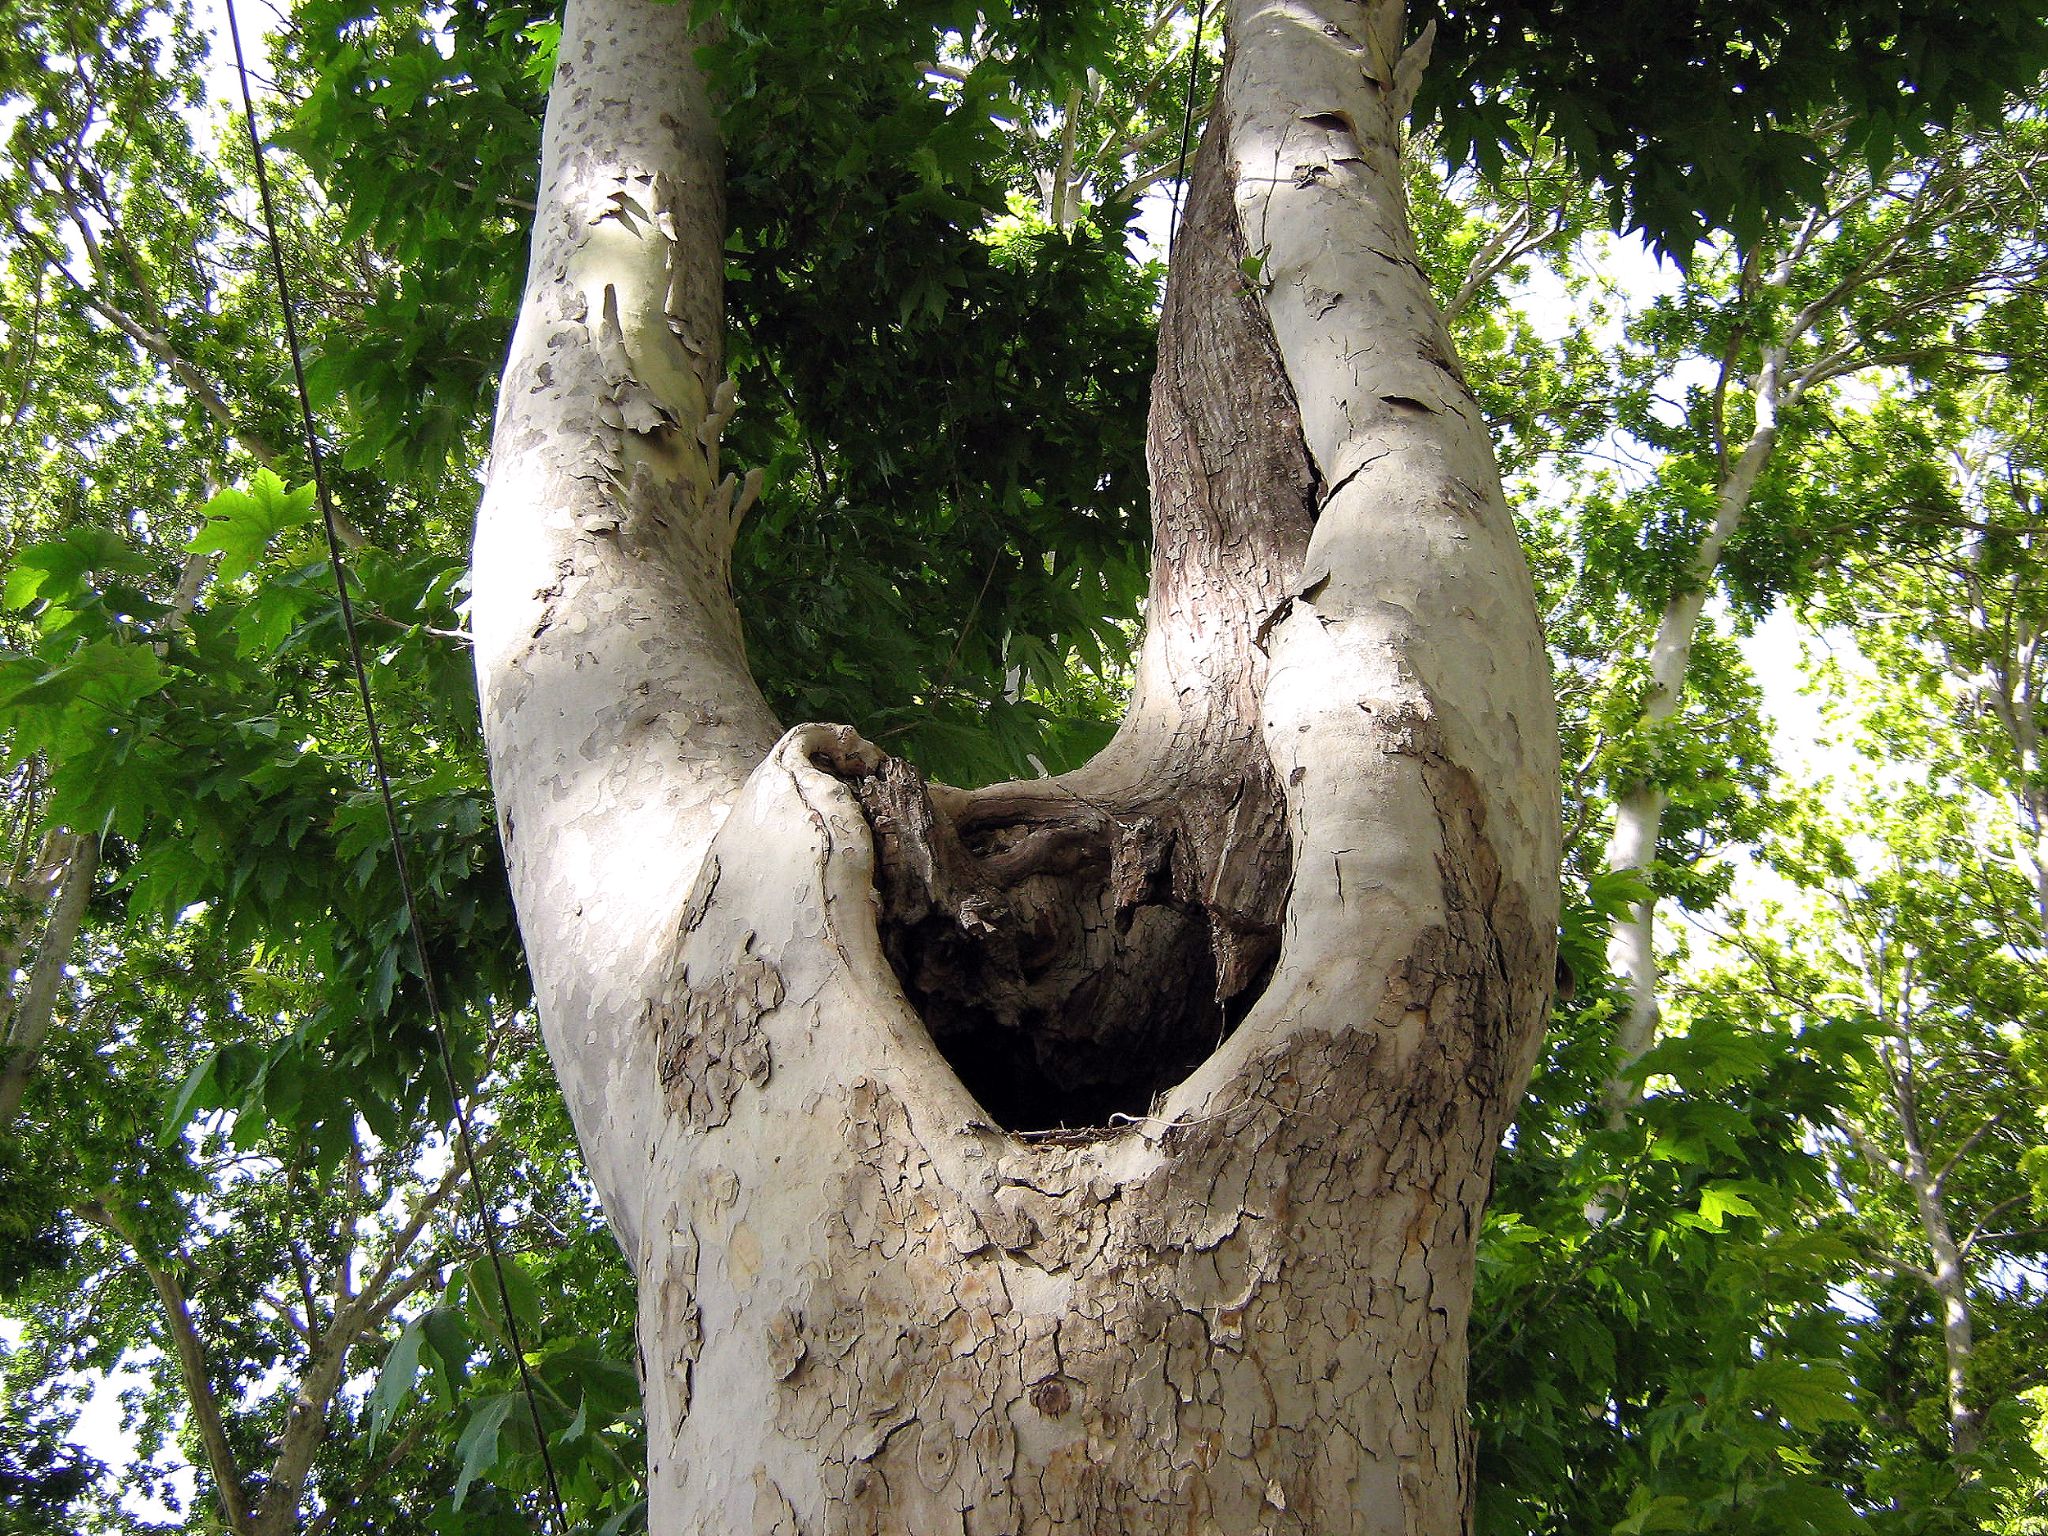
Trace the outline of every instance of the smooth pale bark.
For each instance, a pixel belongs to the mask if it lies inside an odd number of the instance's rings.
[[[1966,1137],[1938,1170],[1933,1164],[1926,1138],[1919,1087],[1923,1049],[1916,1038],[1915,959],[1909,951],[1899,978],[1895,1003],[1888,1007],[1881,973],[1873,967],[1866,975],[1866,992],[1876,1017],[1893,1016],[1892,1035],[1877,1048],[1886,1098],[1898,1136],[1898,1153],[1886,1150],[1868,1130],[1851,1125],[1851,1139],[1874,1172],[1888,1172],[1907,1186],[1929,1259],[1928,1267],[1909,1270],[1929,1288],[1940,1311],[1944,1359],[1944,1396],[1952,1455],[1970,1456],[1982,1442],[1983,1416],[1973,1405],[1974,1322],[1970,1300],[1969,1241],[1956,1239],[1946,1200],[1946,1180],[1961,1159],[1999,1120],[1991,1115]]]
[[[528,295],[508,371],[476,556],[477,658],[504,834],[545,1030],[609,1217],[636,1272],[655,1532],[1459,1532],[1469,1519],[1473,1470],[1463,1391],[1474,1244],[1496,1147],[1537,1051],[1553,968],[1558,822],[1555,714],[1531,590],[1483,430],[1413,255],[1396,151],[1417,57],[1402,62],[1398,4],[1240,0],[1167,301],[1152,430],[1159,552],[1132,712],[1104,757],[1065,781],[926,793],[843,727],[775,729],[746,672],[727,580],[732,488],[718,489],[718,153],[680,6],[577,0],[565,20]],[[893,888],[929,832],[987,869],[1060,845],[1109,865],[1107,899],[1169,913],[1208,964],[1228,1037],[1146,1113],[1054,1138],[1006,1131],[963,1084],[892,968],[877,880]],[[891,782],[913,827],[863,810]],[[1149,897],[1123,890],[1133,858],[1150,872]]]
[[[1952,1453],[1958,1457],[1971,1455],[1982,1441],[1982,1416],[1971,1406],[1971,1379],[1974,1350],[1974,1328],[1963,1252],[1950,1224],[1939,1181],[1929,1169],[1917,1138],[1908,1138],[1907,1181],[1914,1197],[1916,1214],[1932,1260],[1930,1273],[1942,1316],[1945,1400]]]
[[[549,109],[528,288],[508,363],[475,550],[475,647],[499,818],[544,1028],[589,1166],[628,1254],[636,1252],[637,1200],[663,1115],[646,1007],[663,990],[685,895],[737,789],[780,732],[747,672],[727,575],[733,519],[719,486],[714,406],[722,374],[722,157],[683,5],[598,0],[569,7]]]
[[[100,840],[97,835],[57,832],[49,840],[44,857],[58,872],[54,880],[55,892],[30,970],[20,994],[7,996],[4,1035],[0,1035],[0,1129],[9,1128],[17,1115],[54,1020],[65,967],[69,965],[99,868]]]
[[[1785,349],[1767,347],[1754,384],[1754,428],[1717,488],[1715,517],[1694,553],[1679,586],[1661,612],[1649,655],[1650,685],[1641,705],[1637,728],[1651,733],[1677,717],[1701,617],[1725,548],[1741,524],[1761,474],[1775,448]],[[1641,1099],[1642,1086],[1629,1070],[1655,1044],[1661,1016],[1655,934],[1655,896],[1625,908],[1610,924],[1607,957],[1610,971],[1624,983],[1629,1005],[1617,1031],[1618,1068],[1603,1090],[1611,1124]],[[1670,796],[1654,778],[1633,786],[1620,797],[1605,857],[1608,869],[1649,875]],[[1781,288],[1791,272],[1786,264],[1773,275],[1772,284]]]

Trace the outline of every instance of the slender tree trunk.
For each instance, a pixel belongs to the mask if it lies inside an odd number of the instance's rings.
[[[198,1435],[225,1529],[233,1536],[256,1536],[241,1472],[235,1458],[204,1345],[175,1265],[150,1258],[124,1222],[105,1206],[95,1203],[79,1207],[78,1215],[125,1246],[157,1295],[170,1348],[178,1368],[190,1414]]]
[[[1916,1147],[1909,1150],[1908,1174],[1923,1235],[1931,1251],[1933,1286],[1942,1316],[1945,1394],[1951,1453],[1962,1458],[1976,1451],[1982,1437],[1981,1415],[1971,1406],[1970,1382],[1974,1352],[1974,1328],[1962,1251],[1953,1234],[1939,1188]]]
[[[1974,1329],[1963,1247],[1955,1238],[1944,1199],[1943,1176],[1932,1170],[1922,1134],[1919,1100],[1911,1072],[1912,1043],[1906,1027],[1902,1025],[1896,1058],[1886,1063],[1891,1109],[1900,1130],[1903,1155],[1892,1164],[1912,1194],[1916,1214],[1931,1262],[1924,1275],[1941,1313],[1944,1360],[1944,1392],[1952,1455],[1968,1456],[1981,1442],[1982,1417],[1971,1405],[1971,1376],[1974,1353]],[[1910,1017],[1902,997],[1900,1017]]]
[[[1418,57],[1401,58],[1399,4],[1240,0],[1167,296],[1151,431],[1157,555],[1132,711],[1106,753],[1074,776],[966,793],[928,784],[840,726],[777,731],[747,674],[726,579],[733,489],[718,473],[718,150],[681,6],[574,0],[560,47],[529,290],[505,385],[477,552],[477,655],[503,828],[546,1032],[610,1219],[637,1274],[655,1532],[1460,1532],[1469,1518],[1473,1474],[1463,1388],[1474,1244],[1495,1150],[1537,1051],[1553,968],[1558,825],[1555,715],[1529,582],[1485,436],[1411,250],[1397,146]]]
[[[1649,657],[1650,685],[1641,707],[1638,728],[1652,733],[1677,717],[1700,619],[1725,547],[1741,524],[1759,477],[1775,445],[1779,376],[1785,363],[1781,350],[1767,351],[1758,379],[1755,428],[1718,487],[1715,516],[1677,588],[1660,614]],[[1661,1016],[1655,937],[1656,897],[1631,905],[1611,922],[1607,952],[1609,968],[1625,985],[1629,1004],[1617,1034],[1618,1069],[1604,1091],[1612,1124],[1640,1099],[1642,1089],[1628,1071],[1655,1043]],[[1654,862],[1669,795],[1660,783],[1649,778],[1621,795],[1605,856],[1608,869],[1648,874]]]
[[[45,857],[60,870],[54,882],[55,894],[25,983],[18,996],[8,996],[4,1035],[0,1035],[0,1130],[12,1126],[56,1015],[65,966],[69,963],[99,869],[100,840],[97,835],[60,832],[50,838]]]

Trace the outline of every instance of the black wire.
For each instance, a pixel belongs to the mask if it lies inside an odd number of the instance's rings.
[[[1184,117],[1175,182],[1171,200],[1167,248],[1170,257],[1175,237],[1182,189],[1187,179],[1187,160],[1189,151],[1202,37],[1206,21],[1207,0],[1199,1],[1194,31],[1190,44],[1189,68]]]
[[[244,114],[308,455],[355,681],[364,716],[370,752],[440,1065],[453,1110],[461,1152],[498,1291],[502,1317],[534,1429],[558,1530],[566,1536],[569,1524],[505,1275],[497,1223],[481,1181],[465,1098],[459,1087],[434,976],[425,947],[421,922],[348,586],[336,519],[310,403],[294,311],[233,0],[226,0],[225,7],[244,107]]]

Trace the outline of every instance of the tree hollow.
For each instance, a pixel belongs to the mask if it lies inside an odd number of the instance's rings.
[[[1298,404],[1261,299],[1248,278],[1248,251],[1235,206],[1225,120],[1203,134],[1164,301],[1148,438],[1155,534],[1145,631],[1130,708],[1115,738],[1094,761],[1068,775],[968,792],[928,786],[910,765],[892,760],[851,780],[875,835],[882,943],[904,990],[966,1086],[1006,1130],[1105,1127],[1116,1115],[1140,1116],[1218,1047],[1255,1002],[1273,968],[1292,872],[1284,796],[1259,731],[1266,633],[1299,579],[1322,487],[1303,438]]]
[[[880,934],[899,983],[966,1087],[1003,1128],[1026,1131],[1079,1130],[1142,1114],[1223,1042],[1264,988],[1277,948],[1277,929],[1249,932],[1208,900],[1199,828],[1169,807],[1117,808],[1071,796],[1022,804],[1004,795],[974,797],[931,787],[910,763],[886,758],[877,770],[848,778],[875,835]]]

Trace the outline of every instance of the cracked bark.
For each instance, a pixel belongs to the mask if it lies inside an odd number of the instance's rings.
[[[966,793],[926,784],[839,726],[776,731],[747,674],[726,579],[733,489],[718,473],[718,151],[679,6],[584,0],[570,7],[552,101],[532,273],[508,372],[477,550],[477,657],[503,828],[546,1032],[609,1217],[639,1278],[653,1530],[679,1532],[1458,1532],[1468,1520],[1473,1475],[1463,1391],[1473,1248],[1494,1151],[1535,1055],[1553,969],[1557,811],[1555,716],[1531,592],[1483,431],[1412,255],[1396,147],[1416,58],[1401,67],[1399,5],[1240,0],[1169,289],[1151,430],[1157,556],[1131,714],[1100,758],[1066,778]]]

